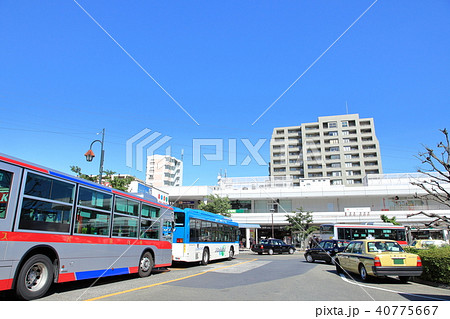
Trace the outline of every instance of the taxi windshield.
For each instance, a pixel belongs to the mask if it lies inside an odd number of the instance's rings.
[[[374,242],[369,242],[367,243],[368,251],[371,252],[404,252],[404,251],[400,245],[396,242],[391,242],[378,241]]]

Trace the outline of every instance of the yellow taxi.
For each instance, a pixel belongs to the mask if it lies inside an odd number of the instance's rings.
[[[420,249],[425,249],[429,248],[433,246],[440,247],[447,245],[447,242],[443,240],[432,240],[429,239],[425,240],[415,240],[411,243],[411,247],[417,248]]]
[[[351,241],[343,252],[336,254],[335,263],[337,273],[348,272],[359,274],[361,280],[366,281],[371,277],[398,276],[401,282],[406,283],[411,276],[420,276],[422,273],[422,263],[420,258],[417,254],[406,253],[403,249],[397,242],[392,240],[372,239],[359,240]]]

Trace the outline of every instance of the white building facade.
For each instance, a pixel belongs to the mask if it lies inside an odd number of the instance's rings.
[[[306,123],[296,126],[274,128],[270,144],[270,175],[276,177],[291,177],[296,187],[302,178],[313,178],[328,177],[332,185],[359,185],[363,183],[363,178],[368,174],[381,174],[382,170],[380,150],[378,141],[375,134],[374,118],[359,118],[358,114],[343,115],[319,117],[317,122],[311,123]]]
[[[174,157],[167,155],[153,155],[147,157],[146,184],[156,187],[173,186],[182,186],[183,172],[183,162],[179,160]]]
[[[284,229],[287,224],[286,215],[302,210],[312,212],[313,224],[317,225],[329,223],[382,223],[380,216],[385,214],[390,218],[395,217],[398,222],[411,227],[424,227],[425,222],[433,220],[425,215],[407,216],[421,212],[433,213],[449,216],[450,211],[449,207],[430,200],[419,198],[426,193],[410,182],[425,180],[427,176],[417,173],[409,174],[376,174],[368,175],[363,179],[361,184],[350,187],[341,185],[331,185],[329,178],[302,179],[296,181],[292,178],[286,177],[282,179],[273,177],[247,177],[222,179],[217,186],[166,187],[162,189],[169,193],[169,201],[175,206],[197,208],[199,203],[206,200],[207,195],[214,194],[229,198],[232,204],[232,220],[242,224],[255,224],[260,225],[259,235],[275,232],[275,237],[283,237]]]

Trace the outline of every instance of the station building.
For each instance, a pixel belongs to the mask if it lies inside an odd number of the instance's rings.
[[[382,223],[380,216],[385,214],[390,218],[395,217],[398,222],[413,229],[424,229],[424,223],[434,220],[422,214],[414,215],[421,212],[432,213],[449,216],[450,208],[433,200],[424,199],[425,191],[410,183],[430,180],[429,176],[418,173],[404,173],[402,174],[369,174],[364,177],[361,184],[349,186],[332,184],[329,177],[295,179],[287,176],[248,177],[226,178],[219,179],[218,184],[213,186],[197,186],[163,187],[162,189],[169,194],[169,200],[172,205],[182,208],[197,208],[201,202],[206,202],[208,195],[215,194],[230,199],[232,206],[232,219],[240,224],[242,228],[241,233],[246,240],[246,247],[250,245],[250,238],[257,240],[263,237],[274,237],[290,241],[290,234],[286,230],[287,223],[286,215],[293,214],[298,211],[311,212],[314,226],[329,223]],[[440,234],[448,241],[448,230]]]

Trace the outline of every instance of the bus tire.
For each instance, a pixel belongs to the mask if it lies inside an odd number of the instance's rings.
[[[231,246],[229,251],[229,255],[228,260],[231,261],[233,259],[234,255],[234,248],[235,247]]]
[[[18,297],[25,300],[31,300],[39,298],[46,294],[52,283],[54,275],[53,265],[50,259],[46,255],[38,254],[30,257],[23,265],[20,270],[17,278],[15,291]]]
[[[151,274],[153,267],[154,263],[153,258],[150,252],[146,251],[142,256],[139,263],[138,272],[140,277],[142,278],[147,277]]]
[[[209,262],[210,257],[209,253],[209,249],[208,248],[204,248],[202,256],[201,265],[207,265]]]

